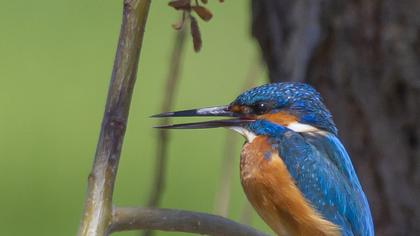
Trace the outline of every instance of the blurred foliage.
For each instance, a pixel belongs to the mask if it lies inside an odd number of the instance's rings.
[[[0,167],[0,235],[74,235],[77,230],[83,205],[87,176],[90,170],[99,130],[121,21],[121,1],[96,0],[92,1],[41,0],[37,1],[3,1],[0,8],[0,50],[3,54],[0,58]],[[154,160],[155,131],[151,128],[157,121],[147,117],[158,112],[175,32],[170,25],[180,17],[174,10],[167,6],[167,1],[153,1],[147,26],[141,57],[138,78],[132,103],[131,113],[114,195],[115,203],[121,205],[137,205],[145,203],[149,192]],[[210,23],[200,22],[204,46],[199,54],[194,53],[190,41],[187,49],[180,87],[175,103],[177,109],[226,104],[238,94],[250,64],[258,54],[249,32],[249,1],[226,1],[223,5],[209,0],[214,17]],[[212,212],[215,192],[217,188],[225,131],[221,130],[181,131],[171,133],[168,181],[162,207]],[[245,199],[239,182],[238,169],[235,170],[230,218],[237,220]],[[255,216],[253,226],[269,232],[266,226]],[[135,235],[131,232],[117,235]],[[240,145],[237,149],[239,159]]]

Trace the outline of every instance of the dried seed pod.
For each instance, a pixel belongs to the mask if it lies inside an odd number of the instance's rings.
[[[190,0],[173,0],[169,2],[168,5],[176,9],[177,10],[189,10],[191,9]]]
[[[190,15],[190,21],[191,33],[193,41],[193,44],[195,52],[201,51],[200,50],[202,45],[202,41],[200,32],[199,27],[197,21],[194,17]]]
[[[201,6],[193,6],[191,7],[194,12],[196,12],[199,17],[205,21],[209,21],[212,17],[213,16],[211,12],[206,8]]]

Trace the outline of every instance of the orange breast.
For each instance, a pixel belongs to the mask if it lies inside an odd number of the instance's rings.
[[[300,191],[294,183],[283,161],[278,155],[278,150],[273,150],[266,137],[259,136],[254,139],[252,143],[246,143],[242,149],[240,167],[241,182],[247,197],[255,209],[262,218],[272,229],[277,235],[340,235],[339,230],[335,225],[328,221],[323,219],[305,199]]]

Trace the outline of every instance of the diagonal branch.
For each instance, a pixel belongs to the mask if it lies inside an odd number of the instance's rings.
[[[85,207],[78,235],[83,236],[105,236],[114,231],[119,231],[135,229],[154,229],[172,231],[193,232],[202,234],[219,235],[265,235],[251,228],[221,217],[202,213],[174,210],[139,208],[113,208],[112,203],[112,198],[115,180],[124,136],[127,124],[129,109],[134,86],[145,24],[151,0],[124,0],[123,20],[106,104],[98,143],[92,170],[89,176],[87,194],[85,202]]]
[[[123,17],[118,46],[115,58],[113,70],[99,139],[92,169],[88,179],[88,187],[84,211],[78,234],[81,236],[102,236],[108,234],[108,228],[112,220],[112,198],[116,174],[120,157],[122,144],[127,124],[128,114],[138,66],[140,50],[142,42],[145,25],[151,0],[124,0]]]
[[[170,231],[184,232],[217,236],[235,235],[236,236],[267,236],[267,234],[261,233],[250,227],[243,225],[222,217],[210,214],[179,210],[167,209],[141,208],[133,208],[115,208],[113,212],[113,222],[110,229],[113,232],[124,230],[133,230],[144,229]]]

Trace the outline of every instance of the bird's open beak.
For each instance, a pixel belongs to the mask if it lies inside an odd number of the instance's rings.
[[[154,118],[171,117],[188,117],[205,116],[212,117],[210,116],[232,117],[236,117],[232,119],[215,120],[199,122],[169,125],[158,126],[154,128],[169,129],[199,129],[208,128],[231,127],[239,127],[245,124],[253,121],[253,119],[246,118],[240,114],[230,111],[229,106],[218,106],[214,107],[211,107],[195,109],[170,112],[163,113],[151,116]]]

